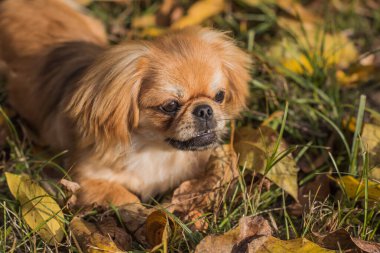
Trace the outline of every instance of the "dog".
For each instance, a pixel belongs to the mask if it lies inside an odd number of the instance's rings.
[[[245,107],[248,94],[249,69],[251,64],[250,56],[235,45],[234,41],[224,33],[207,28],[193,27],[173,31],[149,41],[130,41],[114,46],[108,45],[106,35],[102,24],[65,0],[5,0],[0,3],[0,59],[6,66],[8,75],[7,90],[10,104],[23,119],[34,141],[47,146],[56,151],[68,150],[67,168],[74,181],[82,186],[78,194],[78,205],[120,205],[147,200],[176,186],[185,180],[196,178],[203,172],[211,152],[221,141],[226,132],[226,125],[229,120],[236,118]]]

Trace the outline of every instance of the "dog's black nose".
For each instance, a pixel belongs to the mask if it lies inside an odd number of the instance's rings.
[[[192,113],[199,119],[204,120],[209,120],[213,118],[213,111],[211,107],[211,106],[204,104],[200,105],[198,105],[193,111]]]

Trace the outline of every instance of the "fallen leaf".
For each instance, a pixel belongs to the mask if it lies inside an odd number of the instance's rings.
[[[171,235],[176,234],[179,228],[173,220],[164,211],[158,210],[151,213],[147,218],[145,224],[146,238],[148,243],[153,247],[166,242],[167,244],[168,239]]]
[[[145,28],[142,32],[142,36],[149,37],[156,37],[161,35],[165,33],[166,31],[166,29],[157,27],[147,27],[149,28]]]
[[[360,198],[364,198],[365,194],[365,184],[363,180],[359,181],[359,180],[351,176],[343,176],[343,177],[336,179],[336,180],[346,192],[349,198],[354,198],[358,197]],[[368,198],[371,200],[375,201],[379,201],[380,199],[380,184],[374,182],[370,180],[368,180]]]
[[[292,0],[276,0],[276,4],[283,10],[294,17],[295,18],[299,19],[301,22],[306,23],[312,23],[314,24],[319,23],[323,20],[322,19],[321,17],[317,16],[312,12],[303,7],[298,1]]]
[[[365,83],[367,82],[374,77],[375,70],[376,70],[374,66],[372,65],[366,66],[360,65],[350,69],[344,71],[339,69],[336,73],[336,78],[339,84],[343,86],[350,87],[352,87],[360,83]]]
[[[380,126],[373,124],[366,123],[363,127],[362,134],[362,139],[365,149],[369,152],[370,158],[370,163],[369,165],[370,169],[369,174],[370,178],[377,180],[380,180],[380,155],[379,157],[380,151]]]
[[[330,181],[329,177],[325,174],[321,174],[316,176],[313,180],[309,181],[299,188],[298,199],[300,203],[303,207],[304,208],[308,209],[310,205],[314,201],[318,201],[322,202],[323,201],[329,196],[330,192]]]
[[[376,242],[371,242],[362,240],[357,238],[353,238],[351,237],[352,240],[358,248],[359,248],[363,251],[369,253],[379,253],[380,251],[380,243]]]
[[[293,38],[286,36],[272,45],[269,49],[268,54],[277,65],[279,71],[283,71],[283,68],[299,74],[313,74],[315,65],[321,68],[335,67],[339,69],[343,69],[347,68],[358,59],[358,52],[352,41],[350,41],[347,35],[343,32],[332,34],[326,33],[313,23],[303,23],[286,18],[279,17],[277,21],[280,27],[292,34]]]
[[[320,253],[335,252],[334,250],[330,250],[322,248],[316,244],[310,241],[305,238],[299,238],[291,240],[281,240],[274,237],[270,236],[268,237],[258,238],[262,240],[255,240],[250,243],[248,247],[248,253],[281,253],[286,252],[299,253],[303,253],[307,252],[312,253]]]
[[[265,171],[267,166],[268,158],[273,154],[278,134],[271,128],[262,125],[260,128],[256,129],[245,127],[238,129],[236,133],[234,146],[236,151],[239,155],[239,165],[264,175],[273,182],[290,194],[294,199],[298,199],[298,190],[297,177],[298,169],[295,162],[290,154],[284,157],[279,161],[273,165],[271,169],[267,172]],[[278,154],[287,150],[288,148],[286,143],[282,140],[279,147]]]
[[[24,174],[18,175],[6,172],[5,174],[7,183],[11,193],[20,203],[23,218],[31,229],[39,234],[43,240],[49,244],[53,245],[60,242],[64,236],[64,217],[60,207],[53,198],[49,196],[45,190],[32,180],[29,176]]]
[[[200,24],[204,21],[211,17],[216,15],[222,12],[224,8],[224,0],[200,0],[196,2],[188,9],[187,15],[186,15],[182,17],[171,25],[171,28],[176,29],[180,29],[188,26]]]
[[[194,253],[209,253],[216,252],[220,253],[241,252],[246,252],[248,245],[251,241],[257,237],[264,236],[262,237],[270,236],[272,232],[271,228],[267,220],[260,216],[254,217],[242,217],[239,221],[239,226],[236,228],[229,231],[222,235],[209,235],[204,238],[197,246]]]
[[[139,17],[135,17],[132,21],[132,28],[142,28],[151,27],[156,25],[156,19],[155,15],[151,14],[147,14]]]
[[[275,0],[242,0],[243,3],[247,4],[247,5],[252,7],[256,7],[262,4],[273,4],[277,1]]]
[[[92,0],[74,0],[75,2],[81,5],[86,6],[92,3],[94,1]],[[69,2],[68,0],[67,2]]]
[[[92,253],[111,252],[115,253],[118,252],[122,252],[111,239],[107,236],[102,235],[100,231],[96,227],[96,225],[77,217],[74,217],[70,223],[70,229],[73,233],[74,241],[80,247],[83,252]]]
[[[74,207],[76,205],[77,199],[76,195],[74,194],[80,189],[80,185],[78,183],[70,181],[65,179],[61,179],[59,182],[64,188],[64,189],[66,193],[67,200],[66,204],[70,207]]]
[[[342,229],[338,229],[338,230],[332,232],[325,235],[318,233],[313,232],[310,236],[314,242],[321,246],[325,248],[336,250],[346,250],[355,248],[355,244],[352,241],[350,235],[346,230]]]
[[[184,218],[184,220],[189,222],[193,222],[193,226],[191,226],[191,229],[195,231],[199,231],[204,232],[208,229],[208,223],[207,221],[201,212],[197,210],[191,210]]]
[[[206,167],[205,174],[198,177],[198,179],[189,180],[184,182],[174,191],[172,201],[171,211],[175,211],[187,214],[193,210],[203,211],[212,209],[215,203],[220,203],[226,186],[239,175],[237,167],[237,158],[235,153],[230,145],[224,145],[215,149],[211,156]]]
[[[112,239],[112,240],[117,246],[119,248],[125,251],[131,249],[132,242],[132,238],[131,237],[123,228],[119,227],[114,217],[109,216],[104,218],[98,223],[96,225],[101,234],[108,237]]]
[[[356,238],[351,237],[347,231],[343,229],[340,229],[329,233],[325,235],[322,235],[318,233],[312,233],[311,236],[314,242],[322,246],[322,247],[334,250],[354,250],[358,248],[363,251],[369,253],[380,253],[380,244],[375,242],[370,242],[366,241]]]
[[[342,119],[342,126],[343,128],[348,130],[353,133],[355,132],[356,128],[356,126],[357,122],[355,117],[346,117]]]
[[[141,244],[144,245],[149,246],[146,236],[147,233],[146,228],[146,223],[147,217],[156,210],[152,208],[148,209],[140,204],[130,204],[124,206],[118,210],[119,216],[128,232],[130,234]]]

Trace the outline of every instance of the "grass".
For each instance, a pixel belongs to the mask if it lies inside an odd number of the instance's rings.
[[[231,31],[232,35],[238,40],[240,46],[250,52],[255,61],[250,84],[251,94],[248,109],[241,120],[237,122],[237,126],[257,126],[270,118],[269,125],[280,132],[274,153],[268,158],[266,171],[270,171],[273,166],[285,154],[276,152],[281,138],[291,145],[287,152],[291,152],[296,159],[298,165],[303,167],[298,176],[299,186],[303,187],[324,174],[339,178],[348,174],[358,176],[365,184],[365,199],[351,199],[345,193],[345,189],[331,182],[329,195],[325,198],[310,197],[304,209],[294,209],[294,200],[281,189],[272,184],[269,189],[262,187],[264,178],[258,175],[253,178],[244,166],[240,168],[242,172],[230,195],[226,193],[218,209],[203,214],[209,226],[205,232],[195,232],[190,229],[192,224],[184,222],[171,214],[174,222],[179,224],[182,232],[169,238],[169,243],[158,247],[163,252],[192,252],[199,241],[208,234],[221,234],[234,228],[241,216],[262,215],[272,224],[275,236],[284,239],[306,236],[311,232],[326,233],[343,227],[354,237],[380,242],[380,212],[379,203],[374,203],[368,200],[368,176],[371,168],[369,155],[361,141],[360,129],[370,117],[378,117],[378,108],[366,102],[366,97],[360,94],[364,91],[361,87],[348,88],[340,85],[335,77],[336,66],[329,66],[321,54],[325,45],[320,42],[318,50],[311,51],[288,30],[278,25],[278,18],[285,13],[273,4],[262,4],[252,8],[243,1],[238,0],[228,4],[227,11],[205,22],[219,29]],[[49,246],[27,227],[20,212],[20,206],[13,198],[7,188],[3,172],[26,173],[38,180],[45,181],[40,172],[47,166],[62,170],[60,166],[54,163],[56,156],[43,156],[43,151],[33,145],[24,135],[22,124],[16,115],[2,121],[2,129],[9,128],[8,133],[2,142],[0,181],[0,252],[80,252],[69,233],[62,245]],[[339,9],[326,1],[303,1],[304,4],[319,3],[323,8],[309,7],[317,13],[324,9],[322,15],[329,24],[322,28],[318,40],[323,41],[324,34],[350,30],[353,39],[362,54],[376,54],[379,45],[374,45],[380,34],[380,15],[378,10],[367,8],[365,14],[357,11],[357,4],[367,5],[361,1],[352,1]],[[131,1],[129,5],[118,4],[111,1],[96,1],[89,6],[91,12],[105,23],[112,43],[143,37],[141,31],[131,28],[133,18],[157,11],[160,5],[159,1]],[[268,45],[284,37],[297,44],[312,68],[312,73],[307,71],[295,72],[277,65],[268,53]],[[350,117],[357,119],[354,133],[342,121]],[[379,87],[377,83],[369,81],[362,85],[372,91]],[[3,108],[9,108],[5,101],[6,93],[1,89],[0,100]],[[86,215],[96,221],[102,215],[97,210]],[[65,223],[69,223],[74,214],[65,208]],[[186,9],[193,2],[183,0],[178,3]],[[134,244],[136,250],[145,251],[141,245]],[[282,117],[272,117],[277,112],[283,112]],[[61,191],[60,200],[66,195]],[[53,182],[47,183],[56,188]]]

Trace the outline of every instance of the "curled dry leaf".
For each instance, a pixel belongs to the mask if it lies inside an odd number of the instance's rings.
[[[220,203],[226,188],[239,174],[238,170],[236,166],[237,162],[237,158],[235,153],[230,145],[224,145],[215,149],[211,156],[206,167],[205,175],[201,176],[196,179],[183,182],[173,193],[171,211],[175,211],[187,214],[193,210],[203,211],[212,209],[215,203]]]
[[[75,194],[80,188],[80,186],[78,183],[70,181],[65,179],[61,179],[59,182],[64,188],[66,192],[67,197],[68,195],[67,204],[70,207],[76,206],[77,198]]]
[[[213,235],[210,235],[206,237],[200,242],[196,248],[195,253],[206,253],[217,252],[221,253],[240,252],[246,252],[249,243],[253,240],[258,237],[266,237],[271,235],[272,231],[270,226],[267,220],[260,216],[254,217],[244,217],[239,220],[239,226],[236,228],[225,233],[225,234],[217,236]]]
[[[176,29],[180,29],[188,26],[200,24],[207,19],[218,14],[222,12],[224,8],[224,0],[200,0],[196,2],[188,9],[187,15],[186,15],[182,17],[171,25],[171,28]]]
[[[267,166],[268,159],[274,152],[276,141],[278,138],[278,134],[272,129],[268,127],[262,126],[260,128],[256,129],[245,127],[238,129],[236,133],[234,146],[236,151],[239,155],[239,165],[244,166],[248,169],[253,170],[264,175],[296,199],[298,198],[298,192],[297,177],[298,169],[294,160],[290,154],[287,155],[273,165],[271,169],[267,172],[265,171]],[[288,149],[287,144],[282,139],[277,154],[284,152]]]
[[[60,207],[54,199],[48,195],[46,191],[36,183],[27,175],[24,174],[20,175],[9,173],[5,173],[8,186],[12,194],[20,203],[23,218],[31,229],[39,234],[46,243],[53,245],[60,242],[64,236],[64,217]]]
[[[84,252],[92,253],[111,252],[115,253],[122,252],[112,240],[109,236],[104,235],[97,229],[96,225],[89,222],[87,222],[80,218],[74,217],[70,223],[70,229],[73,233],[74,241],[80,249]]]
[[[354,250],[359,249],[367,253],[376,253],[380,252],[380,244],[375,242],[370,242],[366,241],[356,238],[351,237],[347,231],[343,229],[340,229],[329,233],[325,235],[322,235],[318,233],[312,233],[311,236],[312,240],[323,247],[334,250]]]
[[[168,239],[172,235],[176,234],[179,229],[178,225],[173,221],[171,217],[161,210],[158,210],[153,212],[148,216],[145,224],[146,238],[148,243],[153,247],[166,242],[167,244]]]

